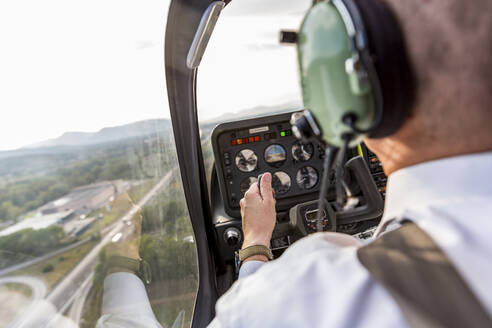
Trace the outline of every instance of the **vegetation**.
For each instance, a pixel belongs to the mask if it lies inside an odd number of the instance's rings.
[[[43,267],[42,272],[42,273],[46,273],[50,272],[54,270],[54,266],[50,263]]]
[[[177,166],[171,137],[152,136],[89,146],[62,147],[32,151],[23,151],[11,156],[0,154],[0,225],[21,219],[48,202],[55,200],[69,193],[73,188],[99,181],[121,179],[139,182],[126,193],[117,196],[110,205],[110,210],[102,208],[93,212],[89,216],[100,217],[79,239],[90,237],[89,241],[75,248],[36,264],[17,271],[14,275],[29,275],[43,279],[50,289],[65,276],[108,232],[108,227],[124,214],[146,194],[160,178]],[[141,257],[150,265],[153,280],[147,287],[148,296],[155,314],[163,326],[171,326],[180,311],[185,309],[186,321],[190,323],[197,286],[197,258],[192,229],[187,212],[179,177],[175,175],[166,187],[146,205],[142,209],[142,232],[138,249]],[[0,268],[43,255],[73,242],[75,238],[68,238],[62,228],[54,225],[40,230],[26,229],[0,238]],[[95,269],[92,287],[85,303],[81,327],[93,327],[100,316],[106,261],[108,257],[108,245],[100,251],[98,264]],[[211,154],[206,153],[207,162],[211,162]]]
[[[11,274],[14,275],[25,275],[37,277],[44,280],[49,290],[60,280],[94,247],[94,242],[88,242],[68,251],[23,269],[17,271]],[[61,257],[64,260],[60,261]],[[47,268],[53,268],[47,270]]]
[[[72,242],[72,239],[68,239],[62,227],[56,226],[55,225],[40,230],[26,229],[4,236],[0,237],[0,269],[23,261],[38,257],[67,245]]]
[[[185,310],[186,321],[190,322],[197,286],[197,268],[195,244],[184,238],[192,235],[192,229],[187,213],[180,183],[175,179],[148,205],[142,209],[142,233],[139,250],[140,257],[150,265],[152,280],[147,289],[150,303],[158,320],[165,326],[170,326],[181,310]],[[82,327],[93,327],[100,316],[104,277],[105,279],[105,265],[109,251],[107,247],[99,253],[99,263],[96,268],[92,287],[84,310]]]
[[[151,189],[158,181],[156,179],[152,179],[150,180],[144,181],[141,183],[131,188],[128,192],[129,197],[134,204],[138,203]]]
[[[38,230],[28,229],[21,230],[9,235],[0,237],[0,269],[4,268],[23,261],[38,257],[67,245],[75,241],[75,238],[67,238],[67,237],[62,227],[53,225],[47,228]],[[123,215],[130,209],[134,202],[137,202],[143,195],[149,191],[155,182],[153,179],[140,184],[132,188],[126,193],[118,195],[110,205],[110,210],[108,213],[105,209],[100,209],[92,213],[91,216],[97,217],[101,214],[102,218],[94,223],[91,227],[80,236],[81,239],[92,236],[97,236],[101,231]]]
[[[149,179],[162,176],[165,171],[165,167],[173,161],[170,151],[174,148],[169,139],[156,138],[152,139],[138,138],[122,141],[83,147],[71,147],[53,150],[49,148],[43,152],[38,151],[11,157],[0,157],[0,222],[15,221],[22,215],[37,208],[66,194],[73,188],[99,181],[121,179]]]
[[[140,256],[150,264],[153,279],[148,289],[149,300],[157,318],[164,326],[171,326],[181,310],[185,310],[185,321],[190,322],[193,311],[194,300],[198,286],[198,274],[196,246],[184,237],[194,236],[187,211],[181,184],[176,178],[171,182],[169,187],[155,199],[153,203],[143,209],[142,240],[140,246]]]

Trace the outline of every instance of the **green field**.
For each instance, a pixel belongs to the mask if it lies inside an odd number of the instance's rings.
[[[46,284],[49,290],[75,266],[90,250],[94,247],[95,243],[90,241],[78,247],[31,266],[25,268],[14,272],[10,275],[25,275],[37,277],[43,280]],[[52,270],[47,270],[51,266]]]

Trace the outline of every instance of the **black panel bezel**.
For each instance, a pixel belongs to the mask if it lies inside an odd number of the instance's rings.
[[[297,204],[317,198],[322,172],[324,151],[319,143],[312,141],[314,151],[310,161],[294,161],[291,150],[292,145],[298,140],[293,136],[279,138],[280,131],[291,127],[289,122],[293,112],[288,113],[232,122],[223,123],[215,127],[212,133],[212,144],[215,160],[215,165],[219,182],[219,188],[222,196],[225,212],[232,217],[240,218],[239,200],[243,197],[239,192],[240,181],[250,176],[257,176],[261,173],[283,171],[290,175],[291,181],[291,189],[286,194],[277,196],[277,211],[286,211]],[[232,139],[230,135],[226,137],[225,134],[237,133],[244,130],[268,125],[271,131],[258,133],[263,137],[263,133],[274,131],[278,132],[276,139],[267,141],[263,140],[257,143],[233,146],[224,144],[221,138]],[[242,172],[235,167],[234,158],[239,151],[246,148],[253,149],[258,157],[258,166],[253,172],[247,173]],[[287,159],[280,168],[276,168],[269,165],[264,160],[264,150],[270,145],[276,143],[283,145],[286,150]],[[312,166],[318,173],[319,179],[315,186],[308,190],[301,189],[296,182],[296,173],[302,166]],[[230,153],[230,166],[233,176],[233,186],[226,182],[226,168],[223,155],[226,151]],[[236,194],[236,203],[231,202],[232,193]]]

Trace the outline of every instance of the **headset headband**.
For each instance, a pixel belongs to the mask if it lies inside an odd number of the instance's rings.
[[[345,26],[351,42],[352,52],[352,58],[347,59],[345,68],[348,74],[353,71],[360,80],[367,78],[370,80],[376,104],[376,117],[372,126],[363,131],[359,130],[353,127],[361,133],[368,133],[380,124],[383,114],[383,97],[379,79],[369,50],[367,37],[362,19],[358,8],[352,0],[328,0],[332,3],[339,13]]]

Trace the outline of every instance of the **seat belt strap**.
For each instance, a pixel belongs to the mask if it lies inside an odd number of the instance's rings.
[[[384,234],[373,242],[358,249],[357,254],[359,261],[371,274],[375,281],[379,282],[392,296],[399,306],[411,327],[492,327],[492,318],[454,267],[448,258],[430,237],[413,222],[406,221],[401,228]]]

